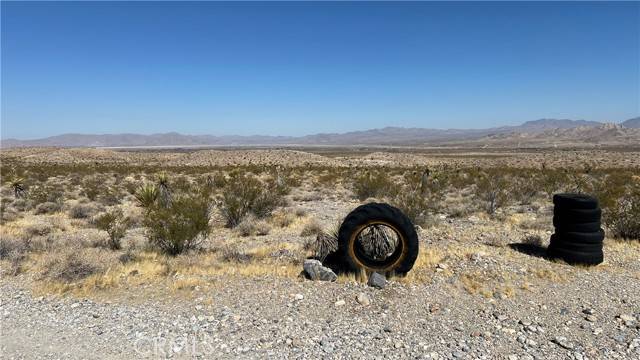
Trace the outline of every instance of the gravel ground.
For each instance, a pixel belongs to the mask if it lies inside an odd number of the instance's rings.
[[[532,291],[526,295],[489,299],[463,291],[452,283],[454,278],[438,272],[431,283],[414,285],[392,280],[384,289],[378,290],[356,282],[331,283],[294,279],[261,277],[253,278],[232,278],[211,294],[196,294],[191,298],[158,296],[132,301],[122,295],[98,300],[79,299],[68,296],[37,296],[19,286],[22,277],[3,280],[1,287],[2,347],[3,358],[189,358],[414,358],[467,359],[490,358],[529,359],[594,359],[603,358],[640,359],[640,282],[625,276],[613,276],[607,271],[578,271],[569,283],[547,283],[545,288]],[[204,301],[207,296],[214,298],[215,302]]]

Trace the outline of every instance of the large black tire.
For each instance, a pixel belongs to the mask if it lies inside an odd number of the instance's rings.
[[[557,232],[573,232],[586,233],[597,232],[601,230],[601,222],[599,221],[583,223],[559,222],[554,216],[553,224]]]
[[[572,252],[575,251],[579,252],[590,253],[601,252],[603,247],[602,242],[594,243],[585,243],[565,241],[561,238],[560,238],[555,234],[551,236],[550,243],[549,247],[553,248],[557,248]]]
[[[595,209],[599,207],[598,200],[595,198],[584,194],[562,193],[553,195],[553,202],[556,208],[573,209]]]
[[[561,232],[557,231],[553,236],[559,241],[563,242],[567,242],[581,244],[600,244],[603,242],[605,235],[604,230],[600,229],[596,232],[587,233],[577,232]]]
[[[559,248],[553,246],[549,246],[547,253],[549,257],[563,260],[569,264],[594,265],[599,264],[603,262],[604,256],[602,251],[598,252],[587,253],[585,252],[571,251]]]
[[[368,272],[376,272],[388,274],[404,275],[412,268],[417,258],[419,249],[418,237],[414,226],[408,217],[395,207],[382,203],[369,203],[356,208],[345,218],[339,229],[338,252],[342,258],[345,271],[357,273],[363,269]],[[375,260],[364,256],[356,240],[362,231],[372,225],[383,225],[392,229],[396,234],[399,241],[392,255],[383,260]]]
[[[600,221],[602,212],[600,208],[592,209],[565,209],[556,207],[554,210],[554,223],[560,224],[573,223],[589,223],[593,222]]]

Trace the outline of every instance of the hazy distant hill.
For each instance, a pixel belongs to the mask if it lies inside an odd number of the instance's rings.
[[[640,128],[640,117],[636,117],[625,121],[622,123],[620,124],[623,125],[624,127],[631,128]]]
[[[637,145],[640,141],[637,129],[640,125],[640,117],[625,121],[620,125],[606,125],[600,122],[562,119],[544,119],[529,121],[517,126],[507,126],[485,129],[437,129],[389,127],[378,129],[340,133],[317,134],[298,137],[280,136],[235,136],[185,135],[173,132],[169,133],[148,135],[132,134],[106,134],[100,135],[78,134],[66,134],[40,139],[30,140],[2,139],[2,147],[118,147],[209,146],[264,145],[440,145],[454,144],[463,146],[467,143],[478,145],[484,144],[520,146],[551,146],[559,144],[607,144],[624,145],[628,143]]]

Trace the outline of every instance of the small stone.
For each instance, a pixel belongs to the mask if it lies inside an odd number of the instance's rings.
[[[436,304],[431,304],[429,305],[429,309],[430,313],[434,313],[439,311],[441,308],[439,304],[435,303]]]
[[[595,314],[595,310],[591,308],[586,308],[581,311],[585,314],[589,315],[593,315]]]
[[[594,315],[588,315],[584,318],[588,321],[591,322],[595,322],[597,321],[597,317]]]
[[[337,301],[336,301],[334,305],[337,307],[344,306],[346,304],[345,300],[339,300]]]
[[[356,297],[357,302],[364,306],[366,306],[370,305],[371,301],[368,295],[364,293],[359,293]]]
[[[516,354],[512,354],[507,356],[508,360],[518,360],[518,356]]]
[[[618,320],[619,318],[625,325],[630,327],[634,325],[636,318],[631,315],[626,314],[622,314],[618,316]]]
[[[552,341],[561,347],[569,350],[573,349],[573,345],[569,343],[569,342],[566,337],[560,336],[556,336]]]
[[[81,306],[81,304],[77,302],[72,304],[69,306],[72,308],[77,308]]]
[[[375,288],[380,289],[384,288],[386,285],[386,277],[383,275],[376,272],[375,272],[370,275],[370,276],[368,280],[368,285]]]
[[[298,300],[302,300],[304,299],[304,295],[302,294],[296,294],[294,297],[294,299],[300,301]]]
[[[603,329],[601,328],[596,328],[593,330],[593,334],[596,335],[600,335],[603,331]]]
[[[394,343],[394,348],[398,349],[402,347],[403,346],[402,342],[398,341]]]
[[[507,334],[511,334],[512,335],[516,333],[516,330],[511,328],[503,328],[502,331]]]
[[[613,338],[616,342],[620,343],[624,343],[626,340],[626,336],[623,334],[617,334],[619,335],[614,335]]]
[[[330,268],[323,266],[319,260],[311,259],[306,259],[303,264],[304,273],[307,278],[311,280],[330,281],[336,281],[337,276]]]

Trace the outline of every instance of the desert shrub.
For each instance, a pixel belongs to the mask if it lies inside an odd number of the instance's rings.
[[[3,235],[0,239],[0,260],[5,260],[9,259],[14,256],[15,253],[20,251],[21,248],[24,243],[18,239],[10,237]]]
[[[296,216],[293,214],[289,212],[277,212],[279,213],[274,213],[272,217],[272,222],[277,226],[282,228],[290,226],[295,220]]]
[[[265,221],[256,219],[254,216],[246,216],[242,221],[235,229],[241,236],[245,236],[256,235],[261,236],[268,235],[271,229],[269,225]]]
[[[208,175],[206,181],[208,186],[215,189],[216,188],[224,188],[227,184],[227,180],[224,174],[219,172],[217,172],[212,174]]]
[[[429,200],[417,190],[400,191],[391,201],[391,205],[395,206],[405,214],[414,224],[421,225],[425,222],[428,215],[429,205]]]
[[[85,178],[82,182],[82,194],[92,201],[96,201],[103,188],[105,185],[103,180],[95,176]]]
[[[306,223],[301,231],[300,236],[306,237],[307,236],[313,236],[319,234],[323,231],[322,226],[316,219],[312,219]]]
[[[41,270],[40,275],[43,277],[59,281],[70,282],[77,281],[87,277],[97,272],[99,268],[82,255],[84,254],[75,250],[71,250],[60,253],[48,253],[41,265]]]
[[[640,240],[640,185],[636,185],[624,196],[618,199],[615,205],[605,209],[605,215],[603,219],[604,223],[610,231],[612,236],[618,238]]]
[[[69,209],[68,212],[69,217],[75,219],[85,219],[89,218],[93,216],[98,212],[98,208],[96,205],[89,203],[80,203],[72,205]]]
[[[508,198],[508,183],[504,175],[496,171],[492,171],[488,173],[481,173],[476,182],[476,197],[485,203],[484,207],[488,214],[494,214],[496,210],[507,202]]]
[[[188,250],[196,248],[210,233],[211,227],[209,223],[211,206],[208,197],[204,197],[199,193],[175,196],[168,206],[153,205],[144,213],[143,224],[147,229],[147,234],[151,245],[164,253],[171,255],[176,255]]]
[[[63,199],[64,193],[62,187],[48,184],[43,184],[34,186],[29,189],[28,196],[34,206],[36,206],[39,204],[47,202],[56,203],[61,203]]]
[[[541,188],[547,195],[550,198],[556,193],[563,189],[563,184],[567,181],[563,173],[557,170],[546,170],[543,175],[540,181]]]
[[[129,228],[131,223],[129,218],[125,217],[121,209],[115,209],[98,216],[95,220],[96,227],[101,230],[106,231],[109,237],[108,243],[108,247],[113,250],[121,249],[121,241]]]
[[[222,195],[218,202],[222,215],[225,219],[228,227],[234,228],[250,213],[259,218],[263,218],[269,216],[278,207],[284,205],[284,195],[271,187],[266,187],[258,179],[251,175],[243,174],[233,174]]]
[[[356,177],[353,181],[353,190],[357,198],[361,201],[363,201],[369,198],[382,198],[394,190],[394,185],[387,173],[382,170],[372,170]]]
[[[37,214],[50,214],[59,211],[61,207],[59,203],[51,202],[44,202],[37,205],[36,205],[34,213]]]
[[[22,261],[26,259],[27,252],[30,250],[28,242],[12,237],[2,236],[0,239],[0,260],[5,260],[9,261],[9,266],[2,271],[11,275],[16,275],[21,272],[21,267]]]
[[[538,193],[539,192],[540,182],[538,176],[532,173],[525,176],[520,176],[513,178],[510,192],[513,197],[516,201],[522,205],[529,205]]]
[[[43,236],[49,234],[53,231],[53,226],[46,222],[42,222],[38,221],[38,222],[31,223],[25,226],[23,230],[24,232],[24,237],[28,238],[36,236]]]

